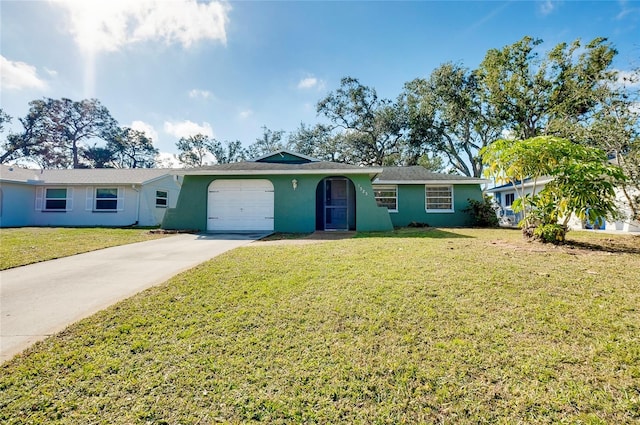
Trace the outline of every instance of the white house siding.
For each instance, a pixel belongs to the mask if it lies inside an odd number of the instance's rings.
[[[33,186],[25,184],[6,182],[0,183],[0,227],[19,227],[32,225],[33,211],[35,192]]]
[[[146,226],[157,226],[162,222],[167,209],[176,206],[182,178],[171,174],[171,170],[153,169],[73,169],[34,170],[0,164],[0,227],[43,226],[102,226],[119,227],[135,225]],[[105,197],[95,201],[97,188],[108,189],[118,188],[117,199],[108,197],[114,193],[102,192]],[[167,192],[166,205],[159,205],[156,201],[157,190]],[[52,198],[47,202],[45,195],[47,189],[66,189],[66,192],[58,191],[48,191]],[[49,208],[64,207],[64,210],[44,210],[48,203]],[[54,196],[62,196],[66,193],[66,202],[61,203],[62,199]],[[114,209],[113,201],[117,201]]]
[[[39,188],[46,188],[46,186],[39,186],[35,189],[36,194],[32,201],[31,209],[34,213],[32,225],[37,226],[109,226],[118,227],[134,225],[136,221],[137,191],[128,186],[110,185],[84,186],[66,186],[58,184],[54,187],[66,187],[68,193],[67,198],[71,200],[71,206],[65,211],[43,211],[37,200],[39,196],[37,192]],[[118,188],[119,192],[118,211],[94,211],[91,194],[98,188]]]
[[[505,188],[505,189],[495,192],[500,194],[500,203],[499,201],[500,210],[497,211],[501,225],[506,226],[517,226],[522,218],[522,213],[514,213],[511,207],[506,205],[506,196],[513,193],[514,200],[519,198],[518,193],[512,188]],[[532,194],[533,192],[533,186],[529,187],[525,187],[524,190],[525,195]],[[536,193],[540,192],[544,186],[544,183],[536,186]]]
[[[140,191],[140,202],[139,225],[144,226],[159,226],[161,223],[168,208],[176,208],[177,200],[180,190],[179,181],[176,180],[177,176],[176,177],[168,175],[144,184]],[[156,191],[160,190],[168,192],[168,205],[164,208],[156,205]]]
[[[606,222],[606,230],[614,230],[628,232],[640,232],[640,222],[631,220],[630,218],[632,214],[631,208],[629,207],[628,202],[622,190],[616,190],[616,199],[622,213],[622,217],[616,221]],[[632,192],[630,196],[637,196],[638,192]]]
[[[622,190],[616,190],[616,199],[622,213],[623,217],[616,221],[604,220],[604,230],[620,231],[625,232],[640,232],[640,222],[630,220],[631,210],[623,193]],[[505,202],[507,194],[514,193],[514,199],[520,198],[513,188],[507,187],[496,190],[493,190],[494,197],[499,194],[500,200],[499,205],[501,209],[497,211],[501,225],[508,226],[516,226],[522,217],[521,214],[514,214],[510,206],[508,207]],[[568,224],[570,229],[579,229],[590,228],[582,221],[573,215]],[[547,181],[544,181],[536,186],[536,193],[539,193],[544,187]],[[524,189],[525,194],[531,194],[533,188],[530,186]]]

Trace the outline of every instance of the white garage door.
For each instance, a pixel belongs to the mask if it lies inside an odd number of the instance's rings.
[[[209,185],[208,200],[208,215],[207,230],[212,231],[274,231],[274,187],[270,181],[261,179],[257,180],[248,179],[246,180],[215,180]]]

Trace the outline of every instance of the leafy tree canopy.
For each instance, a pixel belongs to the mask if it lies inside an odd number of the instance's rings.
[[[400,162],[406,130],[407,117],[405,109],[400,102],[393,102],[387,99],[379,99],[374,88],[362,85],[356,78],[346,77],[341,80],[341,86],[336,91],[329,94],[317,103],[317,112],[331,121],[331,131],[342,130],[340,144],[345,158],[353,158],[355,163],[366,165],[389,165]]]
[[[521,224],[525,230],[532,227],[551,225],[555,227],[562,218],[561,227],[565,233],[572,214],[583,220],[588,219],[593,220],[605,216],[616,216],[618,212],[615,196],[615,188],[626,180],[621,168],[609,163],[606,155],[602,150],[577,144],[565,139],[552,136],[538,136],[533,138],[522,140],[499,140],[480,151],[487,168],[485,174],[499,181],[507,181],[513,185],[519,197],[513,205],[514,211],[522,211],[525,216]],[[551,178],[542,191],[536,192],[535,182],[543,176]],[[525,178],[529,178],[534,181],[533,195],[525,194]]]
[[[482,161],[477,152],[498,138],[502,129],[501,123],[496,116],[495,109],[481,100],[481,86],[474,72],[459,65],[448,63],[435,69],[427,80],[419,78],[405,84],[403,98],[408,112],[409,142],[410,149],[419,158],[427,151],[446,157],[448,163],[463,175],[478,177],[482,176]]]
[[[282,138],[285,133],[283,130],[277,130],[275,131],[271,130],[265,126],[262,127],[263,133],[262,137],[256,139],[256,142],[249,146],[247,152],[247,156],[250,158],[257,158],[268,154],[275,151],[281,150],[286,148]]]
[[[106,148],[112,152],[113,156],[112,163],[117,168],[154,168],[158,153],[158,149],[154,148],[151,138],[147,137],[144,132],[125,127],[115,132],[108,141]]]
[[[199,134],[182,138],[175,144],[180,152],[177,158],[187,167],[201,167],[209,164],[206,160],[210,157],[217,163],[228,163],[241,161],[246,159],[247,153],[238,140],[232,142],[228,141],[222,143],[205,135]]]
[[[32,101],[27,116],[19,119],[23,127],[23,132],[8,137],[3,147],[4,152],[0,157],[0,162],[22,157],[26,157],[38,163],[44,168],[79,168],[83,166],[81,162],[83,151],[86,143],[96,139],[108,140],[117,130],[117,123],[111,116],[108,110],[95,99],[76,101],[64,98],[60,99],[47,98]]]

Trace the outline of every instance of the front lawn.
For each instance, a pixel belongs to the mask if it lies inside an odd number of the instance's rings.
[[[86,228],[10,228],[0,230],[0,270],[6,269],[68,256],[114,246],[155,239],[164,235],[152,234],[147,230],[140,229]]]
[[[39,343],[0,368],[0,422],[10,424],[37,423],[143,423],[194,424],[265,422],[270,423],[502,423],[548,423],[623,424],[640,422],[640,237],[569,232],[573,245],[561,247],[524,243],[518,231],[462,229],[449,230],[419,229],[313,244],[253,244],[227,253],[72,326],[60,334]]]

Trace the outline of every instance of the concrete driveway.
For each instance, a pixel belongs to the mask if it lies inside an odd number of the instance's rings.
[[[0,272],[0,361],[4,362],[34,343],[62,330],[70,324],[150,287],[161,283],[179,273],[220,254],[265,236],[261,234],[245,235],[202,235],[182,234],[161,239],[115,247],[3,271]]]

